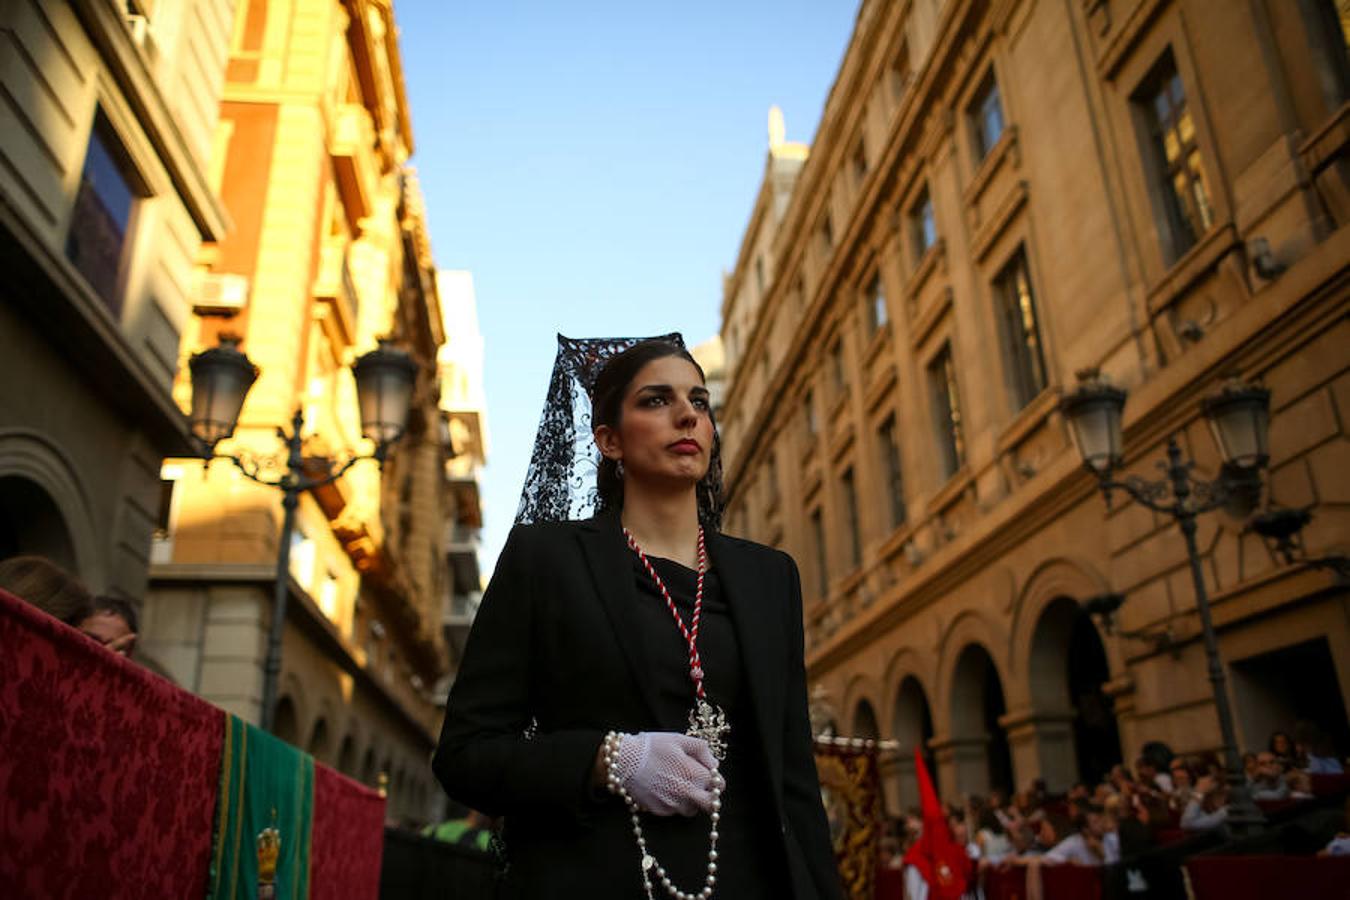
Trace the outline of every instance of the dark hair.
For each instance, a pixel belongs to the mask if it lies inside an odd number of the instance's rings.
[[[1145,743],[1141,749],[1141,755],[1155,770],[1166,771],[1174,755],[1169,745],[1161,741],[1150,741]]]
[[[24,555],[0,561],[0,589],[5,590],[67,624],[73,626],[88,615],[92,607],[92,596],[83,583],[50,561],[40,556]]]
[[[985,808],[979,814],[977,830],[987,830],[995,835],[1001,835],[1005,834],[1005,829],[1001,820],[992,808]]]
[[[1290,753],[1294,753],[1294,742],[1291,736],[1286,732],[1277,730],[1271,734],[1268,745],[1268,750],[1273,753],[1280,753],[1276,749],[1276,742],[1278,738],[1283,737],[1288,745],[1288,749]]]
[[[138,615],[134,606],[129,602],[121,598],[108,595],[99,595],[94,598],[89,616],[105,613],[110,613],[121,617],[127,624],[130,631],[134,633],[139,633]]]
[[[623,399],[631,383],[641,369],[652,361],[673,356],[681,358],[692,364],[706,384],[706,376],[701,366],[686,349],[670,341],[654,339],[640,342],[609,359],[598,374],[591,392],[591,425],[593,429],[603,425],[617,429],[621,419]],[[713,440],[708,471],[696,487],[699,521],[705,528],[720,529],[723,507],[723,493],[720,436],[710,407],[709,415],[713,425]],[[597,469],[597,512],[623,508],[623,481],[618,472],[616,461],[602,456]]]

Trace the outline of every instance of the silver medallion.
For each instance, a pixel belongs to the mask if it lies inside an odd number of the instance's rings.
[[[701,698],[696,701],[696,707],[689,712],[689,726],[686,735],[701,738],[707,742],[713,755],[719,762],[724,760],[727,747],[726,738],[730,730],[724,711]]]

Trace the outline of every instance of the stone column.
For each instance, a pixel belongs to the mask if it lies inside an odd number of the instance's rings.
[[[988,750],[990,739],[987,734],[957,738],[935,739],[929,743],[934,751],[938,769],[939,795],[944,802],[953,802],[966,793],[987,795],[989,788]]]
[[[1074,712],[1070,710],[1039,712],[1028,709],[1020,709],[1004,715],[999,720],[1007,735],[1018,789],[1024,787],[1037,778],[1045,779],[1048,789],[1054,793],[1064,792],[1077,780],[1078,774],[1073,726]]]

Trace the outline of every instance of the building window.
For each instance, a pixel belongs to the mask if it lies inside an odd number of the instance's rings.
[[[882,458],[882,470],[885,476],[891,517],[891,524],[893,528],[901,526],[906,520],[903,478],[899,445],[896,435],[896,425],[895,416],[891,415],[880,427],[878,434]]]
[[[868,170],[865,142],[860,139],[857,144],[854,152],[852,161],[854,176],[857,184],[861,186],[867,176]]]
[[[313,589],[315,579],[316,553],[316,543],[298,526],[292,530],[290,537],[290,548],[289,571],[299,585],[308,592]]]
[[[793,292],[796,306],[799,311],[804,311],[806,307],[807,295],[803,276],[799,275],[794,281]]]
[[[843,350],[843,342],[840,338],[835,340],[830,350],[832,383],[836,397],[841,396],[847,392],[848,386]]]
[[[776,508],[780,499],[777,467],[775,454],[771,453],[766,458],[765,473],[767,493],[766,500],[769,508]]]
[[[1214,217],[1210,203],[1204,161],[1199,146],[1193,117],[1189,109],[1184,87],[1170,49],[1156,65],[1135,97],[1147,129],[1154,171],[1162,201],[1166,228],[1171,237],[1167,262],[1175,262],[1213,225]]]
[[[137,197],[124,152],[103,116],[98,114],[92,129],[65,245],[65,254],[115,316],[121,314],[122,298],[119,282],[133,212]]]
[[[809,390],[805,393],[803,402],[804,412],[804,420],[807,437],[813,439],[818,433],[818,425],[814,405],[813,392]]]
[[[834,235],[830,216],[827,214],[822,220],[820,228],[820,234],[823,245],[826,250],[831,249],[834,245]]]
[[[963,428],[955,368],[950,344],[945,344],[929,364],[927,372],[930,394],[930,402],[939,445],[939,455],[944,480],[951,478],[964,463],[965,455]]]
[[[888,314],[883,284],[880,275],[876,273],[869,283],[865,295],[866,317],[870,331],[874,333],[886,325],[888,321]]]
[[[815,554],[818,597],[822,599],[828,596],[828,580],[827,555],[821,509],[817,508],[810,515]]]
[[[850,466],[843,474],[841,480],[841,487],[845,508],[849,540],[851,568],[857,568],[861,563],[861,537],[856,490],[853,471]]]
[[[1311,42],[1312,60],[1327,109],[1335,112],[1350,95],[1350,0],[1302,0],[1299,5],[1306,21]]]
[[[968,110],[974,143],[976,161],[983,160],[998,142],[1003,133],[1005,125],[999,88],[992,69],[977,92]]]
[[[909,87],[912,77],[912,71],[907,43],[902,43],[900,48],[894,59],[891,69],[890,77],[892,94],[897,104],[902,100]]]
[[[926,187],[911,209],[909,216],[911,239],[916,262],[922,260],[937,240],[937,230],[933,205],[929,191]]]
[[[1012,395],[1017,409],[1023,408],[1045,389],[1047,381],[1043,347],[1024,247],[1019,247],[1014,256],[999,273],[994,282],[994,293],[1003,328],[1003,340]]]
[[[762,257],[757,257],[755,261],[755,273],[757,292],[758,296],[762,297],[764,293],[766,285],[765,278],[763,261]]]
[[[338,618],[338,612],[339,586],[337,577],[330,571],[326,571],[324,578],[319,587],[317,601],[321,610],[330,621],[336,622]]]

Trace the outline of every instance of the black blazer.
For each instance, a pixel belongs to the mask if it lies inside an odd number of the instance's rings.
[[[617,511],[586,520],[514,526],[479,609],[452,689],[433,770],[451,797],[491,815],[505,815],[511,881],[528,897],[601,896],[609,872],[625,878],[637,871],[635,844],[625,815],[615,813],[616,798],[597,801],[588,788],[596,752],[607,730],[640,731],[656,728],[656,697],[633,614],[639,595]],[[773,801],[763,815],[781,834],[795,900],[837,900],[842,894],[821,799],[807,710],[800,580],[793,558],[776,549],[709,531],[705,543],[730,608]],[[538,725],[532,740],[522,735],[533,717]]]

